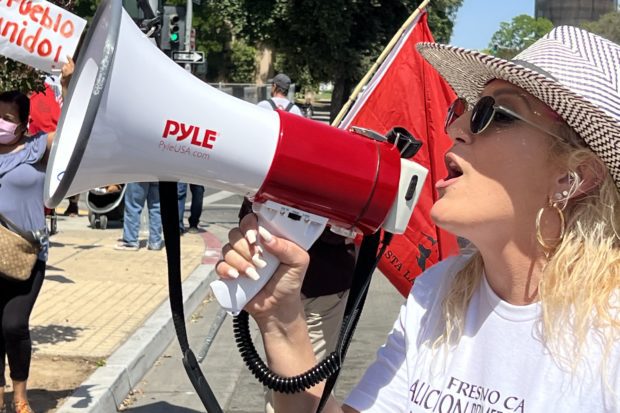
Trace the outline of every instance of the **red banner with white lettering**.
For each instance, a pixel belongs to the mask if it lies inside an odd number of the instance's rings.
[[[435,263],[458,251],[456,237],[436,227],[430,217],[430,210],[438,195],[434,187],[436,181],[448,175],[443,157],[452,143],[443,130],[444,121],[448,106],[455,98],[455,94],[449,86],[415,49],[417,42],[434,42],[428,26],[426,14],[424,10],[404,32],[399,41],[378,70],[339,127],[360,126],[384,134],[396,126],[404,127],[418,139],[422,141],[424,145],[412,159],[429,170],[422,192],[407,229],[403,235],[396,235],[381,259],[379,269],[404,296],[408,294],[415,277]]]

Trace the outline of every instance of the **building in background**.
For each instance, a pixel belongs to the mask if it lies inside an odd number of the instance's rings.
[[[618,0],[536,0],[535,5],[535,18],[543,17],[549,19],[555,26],[566,25],[579,26],[582,22],[598,20],[603,14],[618,10]]]

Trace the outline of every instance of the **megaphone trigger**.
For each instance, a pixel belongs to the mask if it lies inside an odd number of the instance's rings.
[[[253,203],[253,209],[258,218],[258,224],[264,227],[272,234],[292,241],[307,251],[322,233],[328,222],[327,218],[271,201],[267,201],[263,203]],[[217,300],[222,308],[232,315],[237,315],[245,306],[264,286],[269,280],[279,265],[279,259],[265,251],[262,258],[267,264],[262,268],[258,268],[259,280],[254,280],[244,277],[240,277],[236,279],[217,280],[211,283],[211,288]]]

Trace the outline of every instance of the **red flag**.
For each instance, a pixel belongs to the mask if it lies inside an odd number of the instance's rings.
[[[436,180],[448,176],[443,158],[451,143],[444,131],[444,121],[448,106],[455,98],[455,94],[449,86],[415,49],[417,42],[434,42],[427,24],[426,12],[424,10],[404,32],[399,41],[368,84],[365,90],[342,122],[340,127],[359,126],[384,134],[396,126],[403,126],[424,144],[413,160],[427,168],[429,172],[418,202],[405,233],[394,237],[379,264],[379,268],[405,297],[411,288],[414,278],[427,268],[458,250],[456,238],[435,226],[430,217],[430,210],[438,195],[434,187]]]

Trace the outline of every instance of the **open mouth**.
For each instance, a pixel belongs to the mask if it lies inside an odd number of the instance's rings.
[[[463,172],[459,165],[457,164],[455,160],[448,156],[445,157],[445,162],[448,173],[448,176],[444,179],[447,181],[458,178],[459,177],[464,174],[463,173]]]

